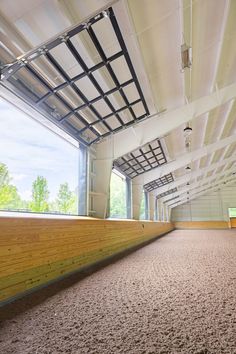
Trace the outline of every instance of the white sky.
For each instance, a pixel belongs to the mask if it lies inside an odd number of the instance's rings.
[[[0,99],[0,161],[6,164],[12,177],[12,182],[18,189],[19,193],[23,199],[30,199],[31,195],[32,182],[36,179],[38,175],[43,176],[47,179],[50,192],[50,200],[55,199],[60,183],[68,182],[71,190],[75,190],[78,184],[78,150],[58,136],[53,133],[8,103]]]

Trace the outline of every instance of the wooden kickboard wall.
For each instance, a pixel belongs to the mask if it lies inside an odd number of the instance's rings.
[[[42,285],[91,264],[131,247],[142,243],[152,238],[170,231],[174,229],[172,223],[132,221],[124,221],[89,219],[50,219],[0,218],[0,305],[34,288]]]
[[[229,225],[227,221],[179,221],[177,222],[173,222],[175,229],[225,229],[229,228]]]

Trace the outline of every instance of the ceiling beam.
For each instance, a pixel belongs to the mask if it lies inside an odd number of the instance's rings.
[[[235,183],[235,179],[236,177],[228,176],[225,177],[225,178],[219,181],[219,180],[212,184],[211,185],[211,186],[207,188],[202,186],[199,190],[192,194],[182,198],[174,203],[168,203],[168,205],[170,208],[174,208],[191,200],[196,199],[200,196],[208,193],[208,192],[219,188],[222,187],[222,184],[227,183]]]
[[[223,176],[228,175],[232,173],[236,172],[236,166],[234,166],[229,169],[225,171],[222,171],[218,173],[203,179],[188,186],[184,186],[184,188],[180,189],[175,192],[171,194],[171,197],[176,197],[176,196],[184,194],[188,192],[193,191],[201,187],[205,184],[208,184],[215,180],[220,178]],[[164,202],[170,198],[170,195],[162,198],[163,203]]]
[[[236,160],[236,156],[232,156],[232,157],[226,159],[215,163],[211,165],[206,167],[190,173],[186,173],[186,174],[170,183],[167,184],[162,187],[157,188],[151,192],[155,195],[158,195],[163,193],[171,189],[173,189],[187,183],[188,182],[211,171],[223,166],[225,167],[227,164],[232,163]]]
[[[151,182],[156,179],[161,177],[178,169],[188,165],[192,162],[201,158],[202,157],[212,153],[222,148],[235,142],[236,140],[236,134],[221,140],[209,145],[201,147],[201,148],[191,152],[183,154],[177,159],[147,172],[133,179],[133,184],[145,184]]]
[[[183,124],[190,121],[235,98],[236,96],[236,83],[235,83],[218,90],[217,90],[211,94],[200,98],[190,103],[169,112],[164,113],[161,115],[156,114],[139,123],[136,125],[117,133],[101,142],[97,146],[97,159],[116,159],[123,155],[135,150],[157,138],[162,137],[169,133]]]

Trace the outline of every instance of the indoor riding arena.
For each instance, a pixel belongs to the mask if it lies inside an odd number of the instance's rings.
[[[0,0],[0,77],[0,354],[236,354],[236,156],[236,0]]]

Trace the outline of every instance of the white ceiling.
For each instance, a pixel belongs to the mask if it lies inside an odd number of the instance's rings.
[[[115,2],[114,6],[120,27],[151,113],[164,110],[168,112],[189,103],[236,82],[236,0],[121,0]],[[78,23],[103,7],[108,5],[110,1],[100,0],[0,0],[0,22],[2,26],[1,39],[5,47],[10,49],[9,62],[63,31],[69,26]],[[191,137],[190,152],[227,137],[236,132],[236,102],[232,100],[189,122],[193,132]],[[186,125],[176,128],[163,138],[169,161],[175,160],[187,153],[183,131]],[[192,173],[196,172],[235,154],[236,144],[232,144],[191,163]],[[181,46],[184,42],[192,48],[192,68],[183,71],[181,67]],[[224,166],[202,175],[208,177],[219,171],[231,169],[233,161]],[[173,171],[174,178],[180,178],[186,175],[185,167]],[[199,175],[191,180],[192,185],[203,178]],[[108,43],[108,50],[112,50],[112,43]],[[156,131],[156,137],[160,137]],[[181,186],[177,188],[181,191]]]

